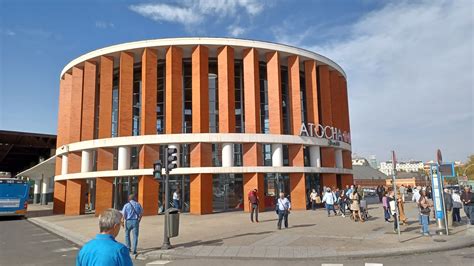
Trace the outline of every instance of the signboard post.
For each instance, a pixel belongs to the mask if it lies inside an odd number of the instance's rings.
[[[447,219],[445,211],[444,193],[443,184],[443,176],[440,171],[440,165],[442,165],[442,157],[441,152],[438,148],[437,153],[437,164],[433,164],[430,166],[430,170],[432,185],[432,192],[435,211],[439,231],[439,234],[443,234],[443,231],[446,231],[447,236],[449,234],[447,224]]]

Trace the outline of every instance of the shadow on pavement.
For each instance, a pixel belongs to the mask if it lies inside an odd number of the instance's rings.
[[[25,217],[17,216],[0,216],[0,222],[5,221],[21,220],[25,219],[23,218]]]
[[[27,213],[27,217],[30,218],[39,217],[50,216],[54,215],[52,209],[49,209],[45,210],[36,210],[28,211]]]
[[[315,224],[302,224],[300,225],[296,225],[290,226],[290,228],[294,228],[305,227],[309,227],[317,225]]]

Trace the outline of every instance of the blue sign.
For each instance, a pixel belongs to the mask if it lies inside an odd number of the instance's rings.
[[[432,164],[430,167],[432,186],[432,196],[437,219],[443,219],[444,215],[443,199],[443,195],[442,186],[443,178],[439,171],[439,166],[436,164]]]

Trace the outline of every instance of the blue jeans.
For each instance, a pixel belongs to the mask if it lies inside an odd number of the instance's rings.
[[[345,215],[345,213],[346,203],[343,201],[341,201],[340,204],[340,210],[343,215]]]
[[[288,228],[288,211],[284,211],[280,210],[278,212],[278,224],[277,222],[278,229],[281,229],[282,223],[283,219],[284,220],[284,224],[285,228]]]
[[[421,215],[422,229],[422,233],[425,234],[429,234],[429,226],[428,228],[429,220],[429,215]]]
[[[137,220],[126,220],[125,229],[125,238],[126,246],[127,246],[129,250],[131,250],[130,237],[130,231],[133,231],[133,253],[136,253],[138,243],[139,227],[139,221]]]
[[[326,208],[329,216],[330,214],[330,210],[334,210],[333,211],[336,216],[336,212],[333,204],[327,204],[326,202]]]
[[[180,207],[180,200],[173,200],[173,204],[174,208],[178,209],[182,209]]]

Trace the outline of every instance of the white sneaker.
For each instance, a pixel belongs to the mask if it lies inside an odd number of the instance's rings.
[[[342,213],[342,217],[345,217],[344,213],[343,215]]]

